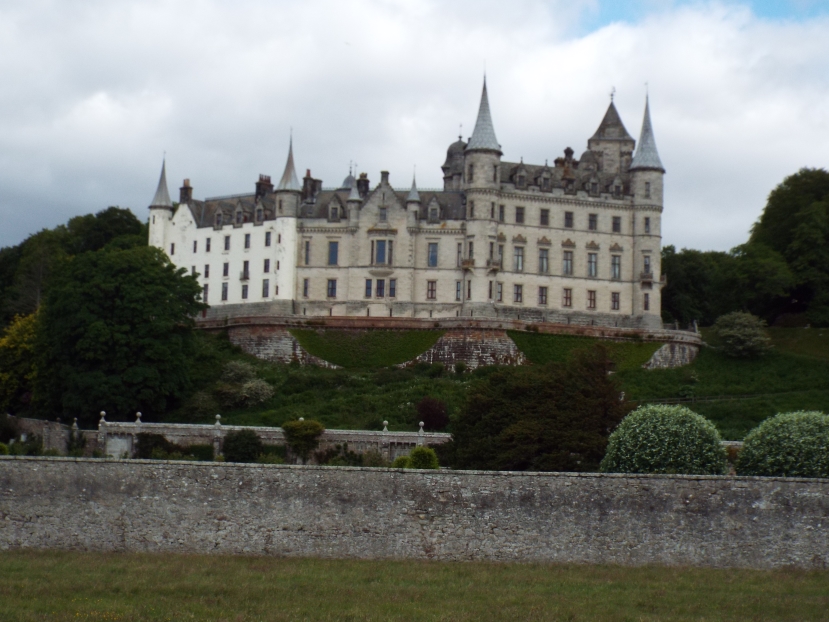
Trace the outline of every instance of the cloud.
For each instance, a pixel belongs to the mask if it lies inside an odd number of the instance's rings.
[[[580,27],[600,6],[595,0],[578,2],[517,0],[507,5],[490,0],[443,3],[433,0],[377,0],[290,2],[183,0],[129,2],[35,0],[16,6],[0,5],[0,144],[0,245],[15,244],[34,231],[113,204],[131,207],[142,219],[154,191],[162,154],[166,149],[171,185],[189,176],[199,197],[249,191],[260,173],[280,177],[292,127],[298,168],[309,168],[328,185],[339,185],[353,159],[375,182],[386,169],[395,185],[408,186],[415,164],[420,186],[441,186],[440,166],[461,122],[467,137],[475,119],[485,63],[496,130],[507,159],[540,162],[557,157],[569,145],[581,154],[605,111],[611,86],[617,87],[616,103],[631,134],[639,135],[646,81],[649,85],[657,143],[667,170],[663,243],[724,250],[743,241],[771,188],[802,166],[828,166],[829,130],[826,17],[789,22],[758,19],[748,8],[732,4],[681,4],[641,14],[634,22],[614,22],[583,34]]]

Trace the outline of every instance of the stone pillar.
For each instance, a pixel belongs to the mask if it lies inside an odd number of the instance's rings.
[[[217,414],[215,418],[216,420],[214,427],[213,442],[213,446],[214,456],[217,457],[221,455],[222,445],[223,432],[221,426],[221,415]]]

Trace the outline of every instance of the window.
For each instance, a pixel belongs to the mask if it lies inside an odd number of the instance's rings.
[[[265,273],[269,273],[270,269],[270,259],[264,259],[263,266],[263,272]]]
[[[278,234],[277,239],[277,244],[280,244],[281,242],[281,234]]]
[[[193,243],[193,252],[196,253],[197,251],[197,241],[194,240]]]
[[[249,233],[246,233],[244,239],[244,248],[249,250],[250,246],[250,241],[251,237]]]
[[[365,284],[365,297],[369,299],[372,295],[372,289],[373,285],[372,283],[372,279],[366,279]]]
[[[375,257],[374,263],[379,264],[386,264],[386,240],[379,240],[374,243],[376,252]]]
[[[203,284],[202,300],[205,304],[206,303],[208,302],[208,284]]]
[[[228,282],[223,282],[222,285],[221,300],[223,301],[227,301],[228,299]]]
[[[523,272],[524,266],[524,247],[514,247],[514,270],[517,272]]]
[[[243,215],[242,211],[237,211],[236,214],[236,222],[237,224],[241,224],[243,221],[244,216]]]
[[[224,250],[229,252],[230,248],[230,236],[228,235],[229,236],[224,236]]]
[[[474,166],[473,164],[469,164],[468,169],[468,175],[467,182],[470,183],[473,181],[474,175]]]
[[[248,262],[247,260],[243,262],[243,271],[242,278],[245,279],[249,279],[249,260]]]
[[[614,194],[617,195],[617,196],[621,194],[621,186],[617,185],[615,186],[614,187]]]
[[[430,208],[429,214],[429,218],[430,222],[437,222],[439,219],[438,208],[432,207],[434,208]]]
[[[222,276],[224,277],[228,277],[229,275],[229,262],[228,264],[227,262],[223,264],[223,272]]]
[[[644,271],[647,275],[651,273],[651,257],[646,255],[644,258]]]
[[[337,289],[337,281],[334,279],[327,279],[327,298],[335,298]]]
[[[428,243],[428,267],[437,267],[438,263],[438,243]]]
[[[545,274],[548,272],[549,256],[549,249],[539,249],[539,273]]]
[[[307,278],[303,279],[303,297],[308,298],[309,294],[310,285],[309,280],[310,279]]]
[[[573,251],[563,251],[563,268],[562,270],[564,275],[573,275]]]
[[[523,285],[519,284],[514,284],[514,303],[523,303]]]
[[[597,214],[589,214],[588,219],[588,230],[594,231],[598,229],[598,218]]]
[[[222,215],[221,213],[217,213],[215,217],[215,224],[218,228],[222,226]]]
[[[262,284],[262,297],[265,298],[269,297],[269,279],[263,279]]]
[[[475,214],[475,208],[474,201],[470,201],[469,218],[474,218]]]
[[[328,265],[338,265],[338,241],[329,241],[328,246]]]
[[[651,232],[651,228],[650,217],[645,217],[644,219],[644,223],[645,233],[649,233]]]
[[[564,288],[563,291],[562,302],[562,306],[567,308],[572,307],[572,289],[568,288]]]
[[[379,221],[382,222],[387,222],[388,220],[388,208],[384,207],[380,207],[382,208],[379,208]]]
[[[375,290],[377,298],[383,298],[385,295],[385,279],[378,279],[376,283],[376,290]]]
[[[330,210],[330,220],[334,221],[339,220],[339,211],[337,206],[332,206]]]
[[[574,217],[573,212],[568,211],[564,213],[564,228],[573,228],[574,224]]]
[[[278,271],[280,268],[280,262],[281,261],[277,260],[276,265],[276,270]]]
[[[456,289],[455,300],[459,301],[461,300],[462,290],[462,281],[456,281]]]
[[[468,281],[467,282],[467,286],[466,299],[469,300],[471,299],[471,280],[470,280]]]
[[[390,279],[389,282],[389,297],[391,298],[395,298],[396,296],[396,279]]]
[[[488,299],[492,301],[493,295],[493,282],[489,280],[488,289]]]
[[[248,285],[243,283],[242,288],[242,299],[244,300],[248,298]]]
[[[493,259],[494,257],[494,242],[490,242],[489,245],[489,259]]]
[[[643,308],[645,311],[649,311],[650,306],[649,301],[649,294],[645,292],[643,302]]]
[[[540,214],[540,225],[543,226],[549,226],[549,209],[541,209]]]
[[[304,244],[304,261],[305,265],[310,265],[310,240],[306,240]]]
[[[457,244],[457,266],[460,267],[462,263],[463,244],[460,242],[458,243]]]
[[[265,246],[270,248],[272,239],[272,234],[270,231],[266,231],[268,232],[265,232]]]
[[[210,252],[211,250],[211,238],[207,237],[205,241],[205,250],[206,252]]]
[[[204,278],[209,278],[209,264],[205,264],[204,269]]]
[[[588,277],[597,277],[597,253],[588,253]]]
[[[611,259],[611,278],[614,280],[621,280],[621,255],[613,255]]]
[[[591,193],[595,195],[598,194],[599,190],[598,187],[598,183],[594,182],[592,183],[591,184]]]
[[[524,207],[516,207],[515,212],[515,222],[518,224],[523,224],[524,222]]]
[[[470,260],[474,259],[474,242],[469,240],[468,245],[468,252],[467,256]]]
[[[262,222],[263,218],[263,212],[262,208],[258,208],[257,207],[255,219],[256,217],[256,222]]]
[[[503,262],[504,249],[504,245],[499,245],[498,248],[498,258],[499,262]]]
[[[279,213],[283,213],[283,202],[281,198],[278,202],[278,209]]]
[[[192,266],[191,267],[191,274],[192,276],[196,276],[196,266],[194,265]]]
[[[548,288],[545,286],[540,286],[538,292],[538,305],[547,305]]]
[[[612,217],[612,231],[615,233],[621,233],[621,217],[617,216]]]
[[[611,292],[611,310],[618,311],[620,308],[620,293],[616,292]]]
[[[649,182],[645,182],[645,198],[650,198],[651,196],[651,183]]]
[[[494,166],[493,167],[493,182],[497,182],[498,178],[498,166],[496,165]]]
[[[503,283],[499,282],[496,285],[496,295],[497,293],[496,299],[499,303],[503,301]]]
[[[588,290],[587,295],[587,309],[596,309],[596,290]]]
[[[499,209],[499,221],[501,222],[505,222],[505,206],[500,204]]]
[[[170,255],[174,255],[175,251],[175,243],[172,243],[171,246],[171,250]]]
[[[436,281],[427,281],[427,296],[426,296],[428,300],[436,300]]]
[[[493,219],[495,218],[495,203],[493,202],[491,203],[490,218]]]

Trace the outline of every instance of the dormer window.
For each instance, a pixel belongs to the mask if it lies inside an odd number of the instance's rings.
[[[542,189],[548,192],[551,188],[551,182],[550,178],[546,177],[545,177],[543,178],[542,179]]]
[[[256,222],[262,222],[264,217],[263,209],[261,208],[257,208],[256,213]]]
[[[615,186],[614,187],[614,193],[617,197],[618,196],[621,194],[621,186],[617,185]]]
[[[216,226],[221,226],[222,224],[222,214],[221,212],[217,212],[215,218],[215,222]]]
[[[526,179],[524,174],[519,174],[517,177],[516,186],[522,189],[525,185]]]
[[[429,221],[432,222],[437,222],[439,219],[438,208],[434,207],[432,207],[429,211]]]
[[[240,210],[236,212],[236,224],[242,224],[244,220],[244,216],[242,211]]]
[[[335,221],[339,220],[339,210],[337,206],[332,206],[330,210],[330,220]]]
[[[597,182],[593,182],[592,184],[591,182],[591,194],[597,195],[599,192],[598,184]]]

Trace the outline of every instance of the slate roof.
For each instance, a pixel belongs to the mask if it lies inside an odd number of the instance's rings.
[[[484,78],[484,82],[479,110],[474,130],[467,146],[465,150],[482,149],[492,150],[500,152],[500,145],[497,140],[491,116],[487,92],[486,81]]]
[[[150,207],[173,207],[169,194],[166,178],[166,159],[163,160],[161,173],[157,189]]]
[[[643,170],[648,169],[660,171],[664,173],[665,171],[658,153],[652,127],[649,110],[649,102],[646,96],[646,103],[641,133],[639,141],[631,163],[630,170]]]

